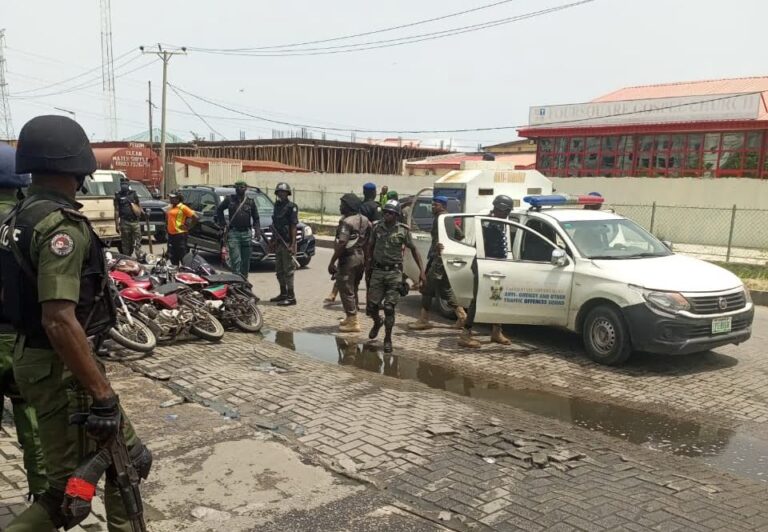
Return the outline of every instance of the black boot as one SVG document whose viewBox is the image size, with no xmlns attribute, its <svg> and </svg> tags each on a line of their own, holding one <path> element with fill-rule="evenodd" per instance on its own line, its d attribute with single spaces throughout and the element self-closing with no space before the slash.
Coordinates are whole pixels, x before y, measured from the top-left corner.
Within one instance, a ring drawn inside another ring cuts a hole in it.
<svg viewBox="0 0 768 532">
<path fill-rule="evenodd" d="M 383 325 L 383 321 L 379 314 L 377 313 L 371 316 L 374 322 L 368 336 L 371 340 L 375 339 L 378 335 L 380 330 Z"/>
<path fill-rule="evenodd" d="M 286 295 L 284 299 L 277 303 L 278 306 L 291 306 L 297 304 L 295 297 L 294 291 L 292 289 L 288 289 Z"/>
<path fill-rule="evenodd" d="M 385 310 L 385 317 L 384 321 L 385 329 L 385 336 L 383 346 L 384 353 L 391 353 L 393 350 L 391 337 L 395 319 L 393 311 L 391 314 L 386 314 Z"/>
<path fill-rule="evenodd" d="M 270 299 L 270 302 L 281 302 L 288 298 L 287 297 L 287 291 L 285 286 L 281 284 L 280 287 L 280 294 Z"/>
</svg>

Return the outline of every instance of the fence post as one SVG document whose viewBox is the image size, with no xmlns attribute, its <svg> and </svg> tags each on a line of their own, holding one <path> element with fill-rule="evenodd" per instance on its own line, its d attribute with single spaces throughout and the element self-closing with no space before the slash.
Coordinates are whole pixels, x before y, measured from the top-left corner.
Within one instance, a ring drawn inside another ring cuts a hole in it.
<svg viewBox="0 0 768 532">
<path fill-rule="evenodd" d="M 655 201 L 654 201 L 652 205 L 651 219 L 650 222 L 650 228 L 649 233 L 653 234 L 655 222 L 656 208 L 657 205 Z"/>
<path fill-rule="evenodd" d="M 727 264 L 730 260 L 731 251 L 734 229 L 737 206 L 734 203 L 732 210 L 730 224 L 728 241 L 726 259 Z"/>
<path fill-rule="evenodd" d="M 325 186 L 320 189 L 321 198 L 320 199 L 320 218 L 321 224 L 324 224 L 325 202 Z"/>
</svg>

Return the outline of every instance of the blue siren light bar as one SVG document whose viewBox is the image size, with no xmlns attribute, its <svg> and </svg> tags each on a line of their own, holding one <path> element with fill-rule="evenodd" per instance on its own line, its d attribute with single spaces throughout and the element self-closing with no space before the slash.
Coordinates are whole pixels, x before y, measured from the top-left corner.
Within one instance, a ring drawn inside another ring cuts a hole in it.
<svg viewBox="0 0 768 532">
<path fill-rule="evenodd" d="M 538 208 L 546 206 L 590 205 L 602 204 L 604 200 L 603 196 L 591 195 L 580 195 L 576 196 L 555 194 L 556 195 L 533 195 L 524 197 L 523 200 L 534 208 Z"/>
</svg>

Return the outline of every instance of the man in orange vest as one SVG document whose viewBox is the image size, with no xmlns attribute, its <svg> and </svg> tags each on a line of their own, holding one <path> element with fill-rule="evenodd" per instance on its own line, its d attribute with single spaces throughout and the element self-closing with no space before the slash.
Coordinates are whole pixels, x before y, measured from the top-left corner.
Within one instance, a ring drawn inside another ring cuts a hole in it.
<svg viewBox="0 0 768 532">
<path fill-rule="evenodd" d="M 183 204 L 183 197 L 179 192 L 174 192 L 169 195 L 170 207 L 166 213 L 167 222 L 168 244 L 168 250 L 172 264 L 178 266 L 187 251 L 187 238 L 189 230 L 197 223 L 198 219 L 194 211 L 189 207 Z"/>
</svg>

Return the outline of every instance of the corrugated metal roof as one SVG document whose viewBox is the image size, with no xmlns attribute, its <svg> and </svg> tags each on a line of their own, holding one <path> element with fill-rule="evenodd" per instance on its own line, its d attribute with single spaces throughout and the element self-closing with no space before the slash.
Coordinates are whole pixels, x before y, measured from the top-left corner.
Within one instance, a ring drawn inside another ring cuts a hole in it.
<svg viewBox="0 0 768 532">
<path fill-rule="evenodd" d="M 202 168 L 206 168 L 212 163 L 230 163 L 241 164 L 243 172 L 254 171 L 275 171 L 298 172 L 306 172 L 307 170 L 303 168 L 289 165 L 274 161 L 258 160 L 245 160 L 225 158 L 189 157 L 175 156 L 174 161 L 181 164 L 185 164 Z"/>
<path fill-rule="evenodd" d="M 626 87 L 597 98 L 592 102 L 605 102 L 629 100 L 691 96 L 743 93 L 768 92 L 768 76 L 752 77 L 696 81 Z"/>
</svg>

